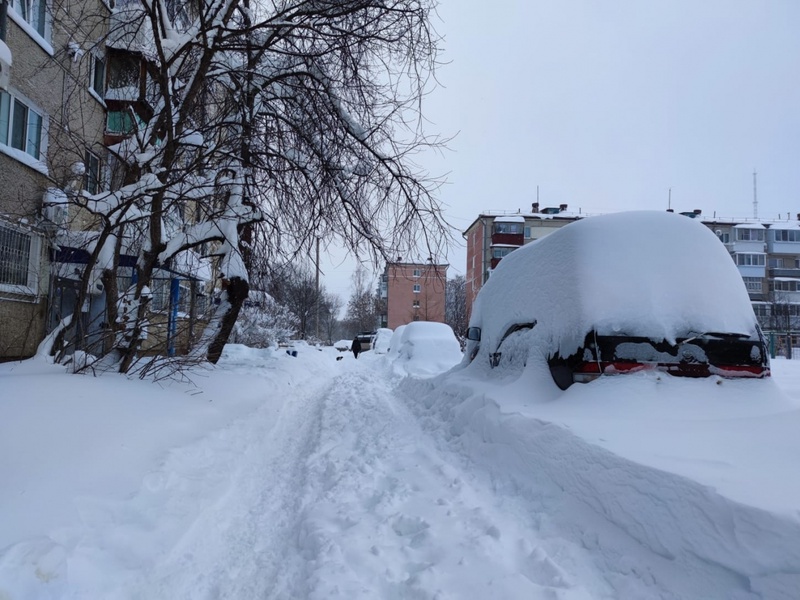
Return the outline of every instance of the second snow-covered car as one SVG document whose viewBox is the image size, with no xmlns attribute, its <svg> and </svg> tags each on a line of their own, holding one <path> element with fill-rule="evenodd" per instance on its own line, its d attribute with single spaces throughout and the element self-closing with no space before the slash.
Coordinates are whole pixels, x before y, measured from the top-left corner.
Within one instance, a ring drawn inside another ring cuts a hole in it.
<svg viewBox="0 0 800 600">
<path fill-rule="evenodd" d="M 506 256 L 481 290 L 472 311 L 467 352 L 470 359 L 485 360 L 493 367 L 545 360 L 555 383 L 564 390 L 575 382 L 587 382 L 602 375 L 656 369 L 678 376 L 766 377 L 770 374 L 767 346 L 752 309 L 744 283 L 727 250 L 707 227 L 684 216 L 658 212 L 640 211 L 587 218 L 571 224 Z"/>
</svg>

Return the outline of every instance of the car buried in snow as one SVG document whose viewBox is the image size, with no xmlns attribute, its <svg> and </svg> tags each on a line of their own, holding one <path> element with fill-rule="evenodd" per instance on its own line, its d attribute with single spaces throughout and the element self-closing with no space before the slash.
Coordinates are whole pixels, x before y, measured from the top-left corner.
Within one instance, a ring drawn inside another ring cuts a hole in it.
<svg viewBox="0 0 800 600">
<path fill-rule="evenodd" d="M 577 382 L 586 383 L 601 376 L 652 370 L 685 377 L 764 378 L 770 375 L 768 350 L 741 277 L 727 250 L 706 226 L 687 217 L 667 212 L 638 211 L 586 218 L 570 224 L 509 254 L 501 261 L 479 293 L 474 304 L 468 334 L 467 361 L 485 361 L 494 369 L 515 365 L 524 368 L 533 360 L 546 365 L 556 385 L 563 390 Z"/>
</svg>

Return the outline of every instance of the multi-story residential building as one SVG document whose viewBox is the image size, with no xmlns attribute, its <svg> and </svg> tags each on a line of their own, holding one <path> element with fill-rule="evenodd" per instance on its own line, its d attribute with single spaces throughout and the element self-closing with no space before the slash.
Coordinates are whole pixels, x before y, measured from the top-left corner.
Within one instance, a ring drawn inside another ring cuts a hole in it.
<svg viewBox="0 0 800 600">
<path fill-rule="evenodd" d="M 527 243 L 534 241 L 583 216 L 567 212 L 567 205 L 563 204 L 558 207 L 548 207 L 540 210 L 538 203 L 533 203 L 529 213 L 481 213 L 463 234 L 467 242 L 466 286 L 467 306 L 468 314 L 471 314 L 471 307 L 480 289 L 488 279 L 492 271 L 506 254 Z"/>
<path fill-rule="evenodd" d="M 153 88 L 140 50 L 144 44 L 125 25 L 138 3 L 127 3 L 128 9 L 111 10 L 115 3 L 102 0 L 67 2 L 56 0 L 7 0 L 0 11 L 0 361 L 30 357 L 46 333 L 77 311 L 81 318 L 73 322 L 74 337 L 89 351 L 102 353 L 113 339 L 114 323 L 108 323 L 108 297 L 98 275 L 93 275 L 87 298 L 81 295 L 82 279 L 100 229 L 100 220 L 83 208 L 86 197 L 126 184 L 126 169 L 107 149 L 125 138 L 154 113 L 146 93 Z M 165 345 L 187 347 L 192 325 L 181 331 L 175 321 L 202 311 L 207 302 L 203 281 L 212 278 L 207 264 L 181 257 L 166 269 L 159 269 L 152 286 L 150 339 L 143 345 L 161 353 Z M 115 272 L 122 291 L 133 280 L 136 255 L 126 238 Z M 197 268 L 206 272 L 198 278 Z"/>
<path fill-rule="evenodd" d="M 445 322 L 445 294 L 448 264 L 435 263 L 432 258 L 426 263 L 402 262 L 399 258 L 397 262 L 388 263 L 381 278 L 379 294 L 384 303 L 385 311 L 381 316 L 381 326 L 393 329 L 413 321 L 424 321 Z"/>
<path fill-rule="evenodd" d="M 102 77 L 104 48 L 97 42 L 103 38 L 110 8 L 101 0 L 58 4 L 44 0 L 11 0 L 1 5 L 6 10 L 0 14 L 0 32 L 4 39 L 0 54 L 4 54 L 0 90 L 0 360 L 31 356 L 46 332 L 48 311 L 59 288 L 51 263 L 51 250 L 57 225 L 68 218 L 64 189 L 78 189 L 87 181 L 96 187 L 102 179 L 102 136 L 105 118 L 102 97 L 91 88 Z M 57 208 L 45 206 L 45 200 L 54 200 Z M 77 170 L 72 166 L 85 163 L 89 166 Z"/>
</svg>

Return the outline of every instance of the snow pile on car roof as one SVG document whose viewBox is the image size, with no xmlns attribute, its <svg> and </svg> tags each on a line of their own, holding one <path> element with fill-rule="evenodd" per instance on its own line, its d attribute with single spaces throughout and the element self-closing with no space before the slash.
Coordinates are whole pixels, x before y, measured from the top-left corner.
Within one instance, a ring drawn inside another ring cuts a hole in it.
<svg viewBox="0 0 800 600">
<path fill-rule="evenodd" d="M 483 328 L 483 344 L 495 349 L 508 327 L 516 323 L 536 322 L 537 337 L 541 336 L 564 354 L 574 352 L 592 328 L 605 335 L 617 333 L 643 336 L 671 341 L 690 332 L 720 332 L 752 334 L 756 322 L 742 278 L 723 244 L 701 223 L 680 215 L 651 211 L 637 211 L 587 218 L 573 223 L 506 256 L 479 293 L 471 324 Z"/>
</svg>

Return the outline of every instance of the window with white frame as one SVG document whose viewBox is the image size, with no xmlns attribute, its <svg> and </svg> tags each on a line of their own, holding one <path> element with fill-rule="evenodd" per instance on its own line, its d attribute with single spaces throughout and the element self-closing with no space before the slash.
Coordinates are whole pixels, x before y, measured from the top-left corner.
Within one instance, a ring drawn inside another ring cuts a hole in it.
<svg viewBox="0 0 800 600">
<path fill-rule="evenodd" d="M 528 226 L 524 227 L 524 238 L 526 239 L 530 239 L 531 237 L 531 227 L 526 227 Z"/>
<path fill-rule="evenodd" d="M 756 292 L 760 293 L 762 290 L 762 279 L 758 277 L 742 277 L 748 292 Z"/>
<path fill-rule="evenodd" d="M 420 284 L 414 284 L 413 287 L 413 293 L 419 293 L 421 292 L 421 288 Z"/>
<path fill-rule="evenodd" d="M 774 236 L 774 240 L 777 242 L 800 242 L 800 230 L 773 230 Z"/>
<path fill-rule="evenodd" d="M 511 247 L 494 247 L 492 250 L 492 258 L 499 259 L 503 258 L 512 252 L 515 249 Z"/>
<path fill-rule="evenodd" d="M 92 65 L 91 74 L 90 87 L 101 99 L 104 97 L 105 91 L 106 65 L 103 58 L 93 54 L 91 59 Z"/>
<path fill-rule="evenodd" d="M 41 37 L 45 39 L 46 29 L 47 0 L 12 0 L 11 5 L 18 15 L 24 19 Z"/>
<path fill-rule="evenodd" d="M 730 243 L 730 233 L 728 232 L 718 231 L 717 234 L 718 239 L 724 244 L 726 244 Z"/>
<path fill-rule="evenodd" d="M 413 272 L 413 277 L 420 277 L 421 275 L 421 270 L 419 269 L 414 269 Z"/>
<path fill-rule="evenodd" d="M 100 157 L 89 151 L 86 151 L 85 161 L 84 186 L 84 190 L 90 194 L 96 194 L 102 191 L 102 181 L 101 162 Z"/>
<path fill-rule="evenodd" d="M 4 91 L 0 91 L 0 144 L 23 151 L 38 160 L 43 150 L 42 146 L 43 134 L 43 118 L 41 114 L 29 106 L 26 102 Z"/>
<path fill-rule="evenodd" d="M 494 225 L 494 233 L 501 234 L 518 234 L 523 233 L 523 224 L 518 222 L 495 222 Z"/>
<path fill-rule="evenodd" d="M 736 264 L 739 266 L 765 266 L 766 256 L 765 254 L 759 254 L 755 253 L 751 254 L 745 253 L 736 253 Z"/>
<path fill-rule="evenodd" d="M 770 287 L 771 291 L 790 292 L 794 292 L 798 291 L 797 281 L 791 280 L 778 280 L 770 282 Z"/>
<path fill-rule="evenodd" d="M 413 308 L 419 308 L 420 306 L 420 301 L 418 300 L 413 300 L 412 305 Z"/>
<path fill-rule="evenodd" d="M 764 304 L 753 304 L 753 308 L 754 312 L 757 317 L 769 317 L 770 315 L 769 306 Z"/>
<path fill-rule="evenodd" d="M 765 237 L 765 229 L 746 229 L 742 228 L 736 230 L 736 237 L 737 241 L 764 241 Z"/>
<path fill-rule="evenodd" d="M 0 222 L 0 290 L 24 294 L 36 294 L 38 287 L 37 275 L 40 244 L 40 237 L 32 232 L 15 227 L 8 223 Z"/>
</svg>

